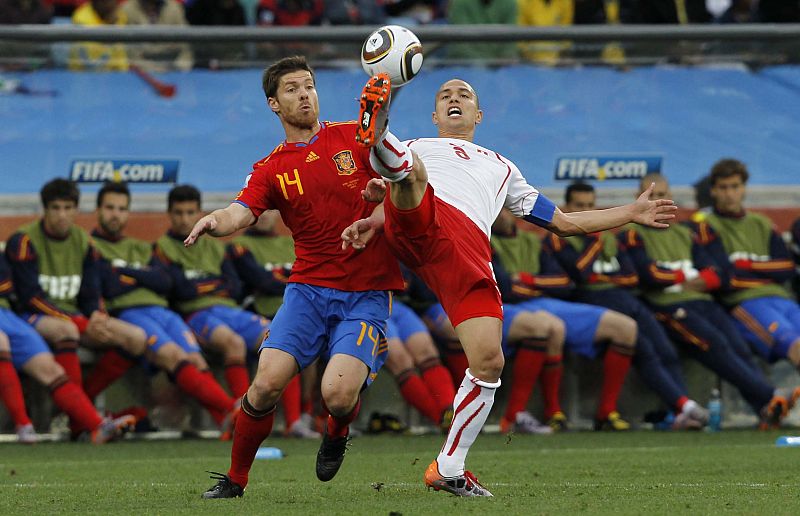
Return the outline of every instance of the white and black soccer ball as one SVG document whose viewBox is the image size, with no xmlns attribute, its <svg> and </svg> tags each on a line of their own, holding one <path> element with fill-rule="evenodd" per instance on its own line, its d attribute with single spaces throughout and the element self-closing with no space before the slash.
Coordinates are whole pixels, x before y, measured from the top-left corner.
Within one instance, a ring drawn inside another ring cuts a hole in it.
<svg viewBox="0 0 800 516">
<path fill-rule="evenodd" d="M 362 47 L 361 54 L 361 61 L 363 69 L 370 76 L 383 72 L 389 74 L 393 87 L 404 85 L 413 79 L 421 69 L 423 61 L 423 52 L 421 43 L 415 34 L 407 28 L 397 25 L 387 25 L 378 29 L 368 36 Z"/>
</svg>

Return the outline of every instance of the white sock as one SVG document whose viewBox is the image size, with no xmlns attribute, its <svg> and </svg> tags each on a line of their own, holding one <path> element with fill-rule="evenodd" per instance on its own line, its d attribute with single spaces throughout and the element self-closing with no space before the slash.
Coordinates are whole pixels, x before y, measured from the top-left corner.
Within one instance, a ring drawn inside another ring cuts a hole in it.
<svg viewBox="0 0 800 516">
<path fill-rule="evenodd" d="M 413 162 L 413 156 L 409 148 L 394 135 L 390 131 L 386 130 L 376 145 L 370 150 L 370 163 L 373 169 L 390 182 L 398 182 L 406 178 L 412 170 Z"/>
<path fill-rule="evenodd" d="M 443 447 L 437 458 L 439 473 L 446 477 L 460 476 L 464 474 L 466 456 L 470 447 L 477 437 L 485 422 L 492 407 L 496 390 L 501 384 L 500 379 L 495 383 L 484 382 L 474 377 L 467 368 L 454 401 L 455 412 L 447 438 Z"/>
</svg>

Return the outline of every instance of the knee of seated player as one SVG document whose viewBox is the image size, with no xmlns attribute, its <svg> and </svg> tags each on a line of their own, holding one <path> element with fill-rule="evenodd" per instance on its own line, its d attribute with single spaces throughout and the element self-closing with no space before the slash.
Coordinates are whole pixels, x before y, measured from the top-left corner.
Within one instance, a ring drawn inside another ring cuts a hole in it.
<svg viewBox="0 0 800 516">
<path fill-rule="evenodd" d="M 247 351 L 246 345 L 243 338 L 235 333 L 231 332 L 222 339 L 221 339 L 219 344 L 227 361 L 243 361 L 246 359 Z"/>
<path fill-rule="evenodd" d="M 545 325 L 547 329 L 546 344 L 548 354 L 553 355 L 562 353 L 566 331 L 565 325 L 562 319 L 548 312 L 541 312 L 545 317 Z"/>
<path fill-rule="evenodd" d="M 198 352 L 187 353 L 187 360 L 191 363 L 195 365 L 199 370 L 203 371 L 209 369 L 209 366 L 203 355 Z"/>
<path fill-rule="evenodd" d="M 150 359 L 160 368 L 167 371 L 172 372 L 180 362 L 188 359 L 187 354 L 174 342 L 168 342 L 159 347 Z"/>
<path fill-rule="evenodd" d="M 411 356 L 415 364 L 419 365 L 435 359 L 439 359 L 440 355 L 430 334 L 426 332 L 418 332 L 409 337 L 405 344 L 406 349 Z"/>
<path fill-rule="evenodd" d="M 57 379 L 65 375 L 65 371 L 62 366 L 55 361 L 54 356 L 50 353 L 41 353 L 36 355 L 23 365 L 22 370 L 42 385 L 48 386 Z"/>
<path fill-rule="evenodd" d="M 599 323 L 597 333 L 604 340 L 608 340 L 614 345 L 619 347 L 632 349 L 635 348 L 638 337 L 638 327 L 636 322 L 633 318 L 618 312 L 608 310 L 602 316 Z"/>
<path fill-rule="evenodd" d="M 39 334 L 51 345 L 57 342 L 65 340 L 76 341 L 80 339 L 80 333 L 77 327 L 73 321 L 58 318 L 51 316 L 43 316 L 37 322 L 34 327 Z"/>
<path fill-rule="evenodd" d="M 7 335 L 4 332 L 0 331 L 0 351 L 6 352 L 10 352 L 10 342 Z"/>
<path fill-rule="evenodd" d="M 111 330 L 115 333 L 114 342 L 130 354 L 134 356 L 140 356 L 147 350 L 147 333 L 141 328 L 117 319 L 112 318 L 108 321 L 113 325 Z"/>
</svg>

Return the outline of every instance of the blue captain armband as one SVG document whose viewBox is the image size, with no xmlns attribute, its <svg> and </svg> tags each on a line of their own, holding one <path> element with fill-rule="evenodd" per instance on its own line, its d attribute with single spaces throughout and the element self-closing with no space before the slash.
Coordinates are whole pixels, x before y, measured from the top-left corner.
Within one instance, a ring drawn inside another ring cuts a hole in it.
<svg viewBox="0 0 800 516">
<path fill-rule="evenodd" d="M 552 221 L 555 212 L 556 206 L 552 201 L 542 194 L 540 192 L 530 214 L 523 216 L 524 220 L 542 227 L 548 226 Z"/>
</svg>

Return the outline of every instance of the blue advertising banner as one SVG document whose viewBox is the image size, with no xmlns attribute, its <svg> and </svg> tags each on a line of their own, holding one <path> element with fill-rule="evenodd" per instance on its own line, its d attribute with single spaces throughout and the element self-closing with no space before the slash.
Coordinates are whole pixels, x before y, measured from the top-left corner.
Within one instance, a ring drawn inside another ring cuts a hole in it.
<svg viewBox="0 0 800 516">
<path fill-rule="evenodd" d="M 133 183 L 176 183 L 180 160 L 107 159 L 99 158 L 81 158 L 72 160 L 69 170 L 69 179 L 79 183 L 102 183 L 107 181 Z"/>
<path fill-rule="evenodd" d="M 554 179 L 558 181 L 595 180 L 601 181 L 608 180 L 634 180 L 643 178 L 647 173 L 661 173 L 662 156 L 580 155 L 559 157 L 556 161 Z"/>
</svg>

